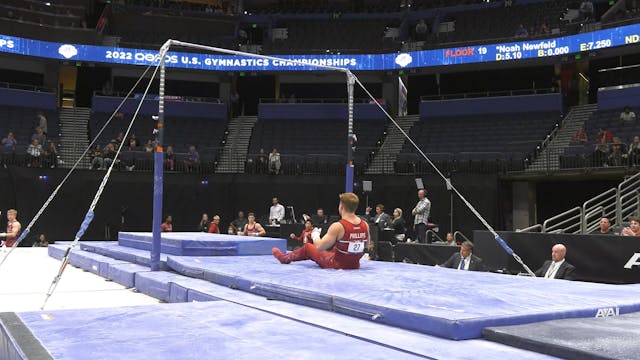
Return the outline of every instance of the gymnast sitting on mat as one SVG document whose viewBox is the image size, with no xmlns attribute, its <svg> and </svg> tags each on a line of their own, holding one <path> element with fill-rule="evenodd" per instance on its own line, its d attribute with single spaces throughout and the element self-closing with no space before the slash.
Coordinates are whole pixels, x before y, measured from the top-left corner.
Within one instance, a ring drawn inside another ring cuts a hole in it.
<svg viewBox="0 0 640 360">
<path fill-rule="evenodd" d="M 359 203 L 358 196 L 352 193 L 344 193 L 339 196 L 340 201 L 338 210 L 342 218 L 337 222 L 331 224 L 325 236 L 321 238 L 319 228 L 313 229 L 312 234 L 313 244 L 307 243 L 295 251 L 284 254 L 277 248 L 272 249 L 273 255 L 283 264 L 287 264 L 293 261 L 312 260 L 322 268 L 343 269 L 358 269 L 360 265 L 360 259 L 364 254 L 370 243 L 369 230 L 367 222 L 354 215 Z"/>
<path fill-rule="evenodd" d="M 305 220 L 305 226 L 300 235 L 301 236 L 295 236 L 294 232 L 290 234 L 290 238 L 297 241 L 304 243 L 313 243 L 312 234 L 313 230 L 314 230 L 312 221 L 311 220 L 307 220 L 306 222 Z"/>
</svg>

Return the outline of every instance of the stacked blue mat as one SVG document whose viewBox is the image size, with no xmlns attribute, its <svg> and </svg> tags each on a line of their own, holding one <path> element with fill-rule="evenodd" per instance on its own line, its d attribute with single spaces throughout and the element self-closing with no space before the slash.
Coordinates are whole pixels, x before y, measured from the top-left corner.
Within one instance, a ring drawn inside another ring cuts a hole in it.
<svg viewBox="0 0 640 360">
<path fill-rule="evenodd" d="M 406 264 L 374 262 L 363 262 L 359 271 L 323 270 L 310 261 L 283 266 L 269 256 L 233 257 L 188 257 L 170 256 L 165 259 L 165 266 L 185 276 L 171 286 L 153 284 L 166 282 L 169 276 L 124 264 L 108 264 L 107 277 L 131 287 L 131 276 L 119 273 L 121 266 L 134 273 L 133 284 L 140 290 L 165 301 L 188 301 L 207 298 L 189 291 L 192 284 L 184 281 L 189 278 L 240 289 L 266 297 L 333 311 L 406 329 L 456 340 L 479 338 L 483 329 L 489 326 L 516 325 L 561 318 L 594 317 L 600 309 L 615 307 L 621 314 L 640 311 L 640 287 L 606 285 L 468 272 Z M 135 253 L 139 251 L 112 244 L 88 243 L 80 246 L 85 250 L 99 251 L 104 254 Z M 83 267 L 92 272 L 91 260 Z"/>
</svg>

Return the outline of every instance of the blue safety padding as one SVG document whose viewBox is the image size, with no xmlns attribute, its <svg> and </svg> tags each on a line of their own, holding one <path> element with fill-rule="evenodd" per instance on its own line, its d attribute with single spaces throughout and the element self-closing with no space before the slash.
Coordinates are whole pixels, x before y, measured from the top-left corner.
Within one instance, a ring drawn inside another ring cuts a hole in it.
<svg viewBox="0 0 640 360">
<path fill-rule="evenodd" d="M 169 302 L 171 280 L 175 278 L 175 274 L 162 271 L 150 271 L 148 272 L 144 272 L 136 273 L 135 278 L 135 286 L 138 291 L 145 294 L 166 302 Z"/>
<path fill-rule="evenodd" d="M 34 335 L 55 359 L 81 360 L 120 359 L 134 360 L 195 359 L 275 359 L 330 359 L 361 358 L 365 353 L 367 359 L 377 360 L 398 359 L 417 359 L 421 357 L 298 322 L 261 311 L 222 301 L 196 303 L 167 304 L 133 307 L 19 313 L 19 317 L 32 331 Z"/>
<path fill-rule="evenodd" d="M 82 250 L 95 253 L 116 259 L 138 264 L 143 265 L 148 267 L 150 264 L 150 255 L 149 251 L 145 251 L 122 246 L 119 246 L 117 242 L 109 241 L 105 242 L 91 241 L 86 242 L 81 242 L 80 247 Z M 167 270 L 166 262 L 167 256 L 162 254 L 161 253 L 160 262 L 160 266 L 161 270 Z"/>
<path fill-rule="evenodd" d="M 569 359 L 639 359 L 640 355 L 640 313 L 616 316 L 613 308 L 609 313 L 615 316 L 580 319 L 563 319 L 523 325 L 489 328 L 483 330 L 483 336 L 488 339 L 502 344 L 535 351 Z M 608 312 L 602 312 L 603 317 Z"/>
<path fill-rule="evenodd" d="M 273 257 L 176 257 L 170 256 L 167 263 L 175 271 L 182 274 L 203 274 L 202 278 L 222 285 L 236 287 L 256 294 L 335 311 L 407 329 L 452 339 L 480 338 L 482 329 L 489 326 L 511 325 L 565 318 L 592 317 L 602 308 L 617 307 L 621 313 L 640 311 L 640 289 L 630 286 L 587 283 L 539 278 L 520 277 L 489 273 L 469 272 L 462 273 L 458 270 L 409 264 L 363 261 L 361 270 L 322 270 L 310 260 L 281 266 Z"/>
<path fill-rule="evenodd" d="M 135 287 L 135 274 L 143 272 L 148 272 L 150 271 L 149 267 L 136 264 L 128 263 L 122 263 L 120 264 L 113 264 L 108 267 L 108 273 L 106 277 L 111 280 L 128 288 Z"/>
<path fill-rule="evenodd" d="M 213 234 L 197 232 L 185 232 L 181 233 L 162 233 L 161 244 L 161 253 L 182 256 L 235 256 L 258 255 L 269 255 L 273 247 L 281 248 L 282 252 L 286 250 L 286 240 L 277 238 L 243 236 L 239 236 L 224 234 Z M 119 245 L 141 250 L 151 251 L 152 233 L 148 232 L 120 232 L 118 241 Z"/>
<path fill-rule="evenodd" d="M 69 257 L 69 263 L 80 268 L 101 276 L 107 278 L 109 274 L 109 267 L 116 264 L 128 263 L 122 260 L 118 260 L 105 256 L 78 249 L 72 251 Z"/>
<path fill-rule="evenodd" d="M 55 259 L 61 260 L 64 256 L 67 248 L 68 248 L 68 245 L 62 244 L 52 244 L 50 245 L 49 245 L 47 250 L 49 256 Z"/>
</svg>

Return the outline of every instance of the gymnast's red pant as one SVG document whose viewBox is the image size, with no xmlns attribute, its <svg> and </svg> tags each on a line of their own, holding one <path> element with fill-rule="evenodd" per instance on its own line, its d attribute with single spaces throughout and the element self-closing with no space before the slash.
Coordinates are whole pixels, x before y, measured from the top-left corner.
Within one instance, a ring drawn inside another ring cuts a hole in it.
<svg viewBox="0 0 640 360">
<path fill-rule="evenodd" d="M 325 269 L 329 268 L 334 269 L 358 269 L 360 256 L 340 256 L 335 249 L 327 251 L 320 251 L 313 244 L 307 243 L 298 249 L 285 255 L 281 253 L 278 249 L 274 249 L 273 252 L 274 256 L 282 263 L 288 263 L 294 261 L 312 260 L 318 264 L 321 268 Z"/>
</svg>

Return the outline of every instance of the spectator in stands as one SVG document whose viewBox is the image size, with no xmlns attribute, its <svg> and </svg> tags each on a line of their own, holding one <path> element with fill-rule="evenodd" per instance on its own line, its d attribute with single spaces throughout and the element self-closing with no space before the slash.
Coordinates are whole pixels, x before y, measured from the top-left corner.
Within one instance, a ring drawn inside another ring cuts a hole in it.
<svg viewBox="0 0 640 360">
<path fill-rule="evenodd" d="M 31 143 L 27 149 L 27 153 L 29 157 L 27 164 L 28 167 L 41 167 L 41 158 L 43 151 L 42 145 L 39 144 L 38 140 L 34 138 Z"/>
<path fill-rule="evenodd" d="M 637 217 L 631 217 L 629 226 L 622 229 L 620 235 L 625 236 L 640 236 L 640 219 Z"/>
<path fill-rule="evenodd" d="M 15 151 L 15 148 L 18 142 L 17 141 L 14 137 L 14 135 L 12 132 L 8 132 L 7 136 L 6 137 L 2 139 L 2 145 L 5 150 L 8 150 Z"/>
<path fill-rule="evenodd" d="M 609 154 L 609 145 L 607 144 L 606 137 L 602 137 L 598 144 L 595 146 L 595 150 L 593 156 L 594 166 L 608 166 L 607 162 Z"/>
<path fill-rule="evenodd" d="M 278 153 L 276 148 L 274 147 L 269 155 L 269 161 L 268 159 L 269 169 L 269 173 L 274 174 L 279 174 L 281 166 L 280 154 Z"/>
<path fill-rule="evenodd" d="M 582 20 L 585 21 L 592 20 L 594 16 L 594 6 L 592 2 L 590 1 L 583 1 L 580 5 L 579 10 L 581 17 Z"/>
<path fill-rule="evenodd" d="M 116 148 L 120 146 L 120 145 L 124 140 L 124 134 L 121 132 L 119 132 L 116 137 L 116 138 L 111 140 L 111 142 Z"/>
<path fill-rule="evenodd" d="M 611 166 L 622 166 L 623 155 L 627 152 L 624 146 L 621 142 L 619 137 L 614 137 L 613 142 L 610 147 L 607 163 Z"/>
<path fill-rule="evenodd" d="M 238 217 L 234 220 L 231 222 L 230 226 L 232 226 L 235 233 L 244 231 L 244 228 L 248 221 L 245 217 L 245 215 L 243 211 L 239 211 L 238 213 Z"/>
<path fill-rule="evenodd" d="M 131 150 L 135 150 L 140 147 L 140 142 L 135 133 L 132 133 L 129 139 L 129 145 L 131 149 Z"/>
<path fill-rule="evenodd" d="M 257 163 L 257 173 L 262 174 L 268 173 L 267 172 L 268 166 L 267 161 L 267 157 L 264 148 L 261 147 L 258 154 Z"/>
<path fill-rule="evenodd" d="M 174 171 L 175 167 L 175 155 L 172 146 L 168 146 L 166 151 L 164 155 L 164 160 L 165 168 L 171 171 Z"/>
<path fill-rule="evenodd" d="M 328 224 L 328 218 L 329 217 L 324 214 L 324 210 L 322 208 L 318 208 L 315 215 L 311 216 L 304 214 L 302 215 L 303 221 L 307 222 L 305 221 L 311 220 L 314 225 Z"/>
<path fill-rule="evenodd" d="M 240 105 L 240 97 L 237 91 L 233 91 L 230 95 L 231 113 L 231 118 L 236 117 L 240 115 L 240 110 L 241 112 Z"/>
<path fill-rule="evenodd" d="M 615 235 L 611 228 L 610 220 L 606 217 L 602 217 L 599 222 L 599 228 L 593 231 L 591 234 L 604 235 Z"/>
<path fill-rule="evenodd" d="M 285 209 L 283 205 L 279 204 L 279 202 L 278 197 L 273 196 L 272 201 L 272 205 L 270 208 L 268 222 L 269 225 L 273 225 L 280 224 L 284 218 L 285 214 Z"/>
<path fill-rule="evenodd" d="M 572 136 L 571 143 L 571 144 L 576 145 L 580 145 L 585 144 L 588 140 L 588 138 L 585 130 L 583 126 Z"/>
<path fill-rule="evenodd" d="M 203 232 L 208 232 L 210 223 L 209 218 L 207 213 L 203 213 L 202 216 L 202 217 L 198 226 L 198 231 Z"/>
<path fill-rule="evenodd" d="M 633 140 L 632 142 L 629 146 L 627 153 L 628 160 L 630 166 L 637 165 L 640 163 L 640 136 L 635 136 L 634 135 Z"/>
<path fill-rule="evenodd" d="M 375 208 L 375 214 L 371 214 L 371 207 L 366 207 L 365 220 L 377 224 L 380 229 L 386 228 L 392 221 L 390 216 L 384 212 L 384 204 L 377 204 Z"/>
<path fill-rule="evenodd" d="M 35 139 L 37 139 L 39 144 L 42 145 L 46 143 L 46 137 L 43 132 L 43 128 L 42 127 L 38 127 L 35 129 L 35 133 L 33 134 L 32 135 L 30 140 L 32 141 Z"/>
<path fill-rule="evenodd" d="M 620 119 L 621 123 L 632 123 L 636 121 L 636 114 L 632 111 L 631 110 L 629 106 L 625 106 L 624 110 L 620 115 Z"/>
<path fill-rule="evenodd" d="M 422 189 L 418 191 L 418 202 L 412 211 L 412 215 L 415 216 L 414 221 L 414 229 L 416 233 L 416 238 L 419 243 L 426 243 L 426 233 L 429 215 L 430 214 L 431 204 L 430 200 L 426 196 L 426 190 Z"/>
<path fill-rule="evenodd" d="M 161 225 L 161 232 L 172 232 L 172 217 L 171 215 L 167 215 L 164 222 Z"/>
<path fill-rule="evenodd" d="M 57 167 L 58 163 L 58 158 L 59 158 L 56 144 L 53 142 L 49 142 L 49 146 L 44 150 L 44 155 L 46 164 L 51 168 L 53 168 Z"/>
<path fill-rule="evenodd" d="M 506 0 L 504 1 L 504 5 L 507 9 L 508 8 L 512 7 L 513 3 L 513 0 Z"/>
<path fill-rule="evenodd" d="M 103 161 L 103 163 L 102 168 L 105 169 L 111 166 L 115 158 L 116 152 L 115 148 L 113 143 L 108 143 L 102 153 Z"/>
<path fill-rule="evenodd" d="M 200 157 L 198 151 L 197 151 L 195 146 L 191 145 L 184 161 L 184 171 L 188 173 L 191 172 L 199 167 L 200 161 Z"/>
<path fill-rule="evenodd" d="M 472 242 L 466 241 L 461 245 L 460 252 L 452 254 L 452 256 L 445 262 L 438 267 L 443 267 L 456 269 L 470 271 L 484 271 L 486 270 L 481 258 L 473 255 L 473 250 L 474 246 Z"/>
<path fill-rule="evenodd" d="M 220 216 L 216 215 L 213 218 L 213 220 L 210 225 L 208 231 L 208 233 L 213 233 L 220 234 L 220 230 L 219 226 L 220 220 Z"/>
<path fill-rule="evenodd" d="M 101 149 L 99 144 L 96 144 L 91 154 L 91 169 L 97 169 L 102 168 L 103 164 L 103 158 Z"/>
<path fill-rule="evenodd" d="M 48 242 L 45 235 L 44 234 L 40 234 L 37 240 L 37 242 L 36 240 L 32 246 L 33 247 L 48 247 Z"/>
<path fill-rule="evenodd" d="M 154 149 L 154 142 L 150 139 L 145 143 L 144 150 L 147 153 L 152 153 Z"/>
<path fill-rule="evenodd" d="M 390 225 L 394 230 L 394 236 L 397 241 L 404 241 L 406 233 L 406 223 L 403 217 L 403 211 L 399 208 L 395 208 L 393 212 L 393 218 Z"/>
<path fill-rule="evenodd" d="M 255 218 L 255 214 L 251 212 L 251 213 L 248 214 L 248 221 L 245 225 L 242 232 L 245 236 L 263 236 L 267 235 L 265 229 L 260 225 L 262 224 L 257 223 Z"/>
<path fill-rule="evenodd" d="M 428 27 L 424 20 L 425 19 L 420 19 L 416 25 L 415 28 L 415 36 L 416 36 L 415 40 L 418 41 L 422 41 L 426 40 L 426 36 L 428 31 Z"/>
<path fill-rule="evenodd" d="M 457 241 L 456 243 L 455 238 L 453 234 L 454 233 L 448 232 L 446 235 L 446 244 L 450 246 L 455 246 L 457 245 Z"/>
<path fill-rule="evenodd" d="M 539 31 L 539 35 L 547 35 L 551 34 L 551 31 L 546 23 L 543 22 L 541 26 Z"/>
<path fill-rule="evenodd" d="M 611 142 L 613 139 L 613 135 L 610 131 L 603 127 L 601 127 L 597 135 L 596 140 L 599 144 L 604 137 L 605 141 L 606 142 Z"/>
<path fill-rule="evenodd" d="M 514 35 L 515 38 L 526 38 L 530 35 L 529 34 L 527 30 L 524 26 L 523 24 L 520 24 Z"/>
<path fill-rule="evenodd" d="M 547 260 L 535 273 L 536 277 L 541 277 L 557 279 L 573 280 L 574 277 L 575 267 L 566 261 L 565 258 L 567 251 L 566 247 L 562 244 L 557 244 L 552 247 L 551 260 Z"/>
<path fill-rule="evenodd" d="M 306 220 L 304 226 L 304 228 L 301 233 L 300 236 L 295 236 L 294 232 L 290 234 L 290 238 L 297 241 L 304 243 L 302 244 L 309 243 L 313 243 L 313 241 L 311 237 L 311 234 L 314 228 L 313 229 L 313 224 L 311 220 Z"/>
<path fill-rule="evenodd" d="M 47 118 L 45 116 L 43 111 L 37 111 L 36 116 L 36 130 L 39 126 L 41 128 L 45 136 L 48 132 Z"/>
</svg>

